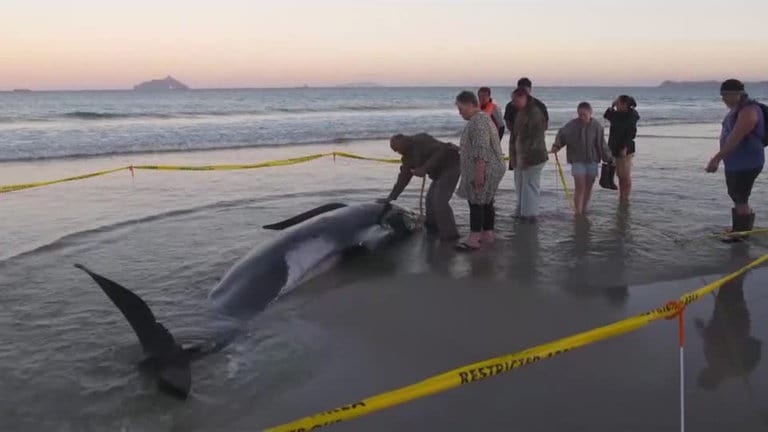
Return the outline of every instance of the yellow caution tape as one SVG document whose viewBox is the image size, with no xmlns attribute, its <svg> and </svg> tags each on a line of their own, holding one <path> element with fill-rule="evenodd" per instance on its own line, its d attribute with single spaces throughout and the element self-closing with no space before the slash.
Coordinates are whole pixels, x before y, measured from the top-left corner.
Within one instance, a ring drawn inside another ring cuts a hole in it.
<svg viewBox="0 0 768 432">
<path fill-rule="evenodd" d="M 77 180 L 85 179 L 108 174 L 127 169 L 127 166 L 118 168 L 102 171 L 66 178 L 56 180 L 12 185 L 0 185 L 0 194 L 10 192 L 26 189 L 44 186 Z"/>
<path fill-rule="evenodd" d="M 251 164 L 229 164 L 188 166 L 170 165 L 148 165 L 128 166 L 71 177 L 48 181 L 22 184 L 4 185 L 0 185 L 0 194 L 10 192 L 77 180 L 85 179 L 108 174 L 123 170 L 137 170 L 190 171 L 238 170 L 283 166 L 304 163 L 324 157 L 329 156 L 386 163 L 400 163 L 401 159 L 392 159 L 369 157 L 343 152 L 337 152 L 320 153 L 294 158 L 269 161 Z"/>
<path fill-rule="evenodd" d="M 566 180 L 557 153 L 554 153 L 557 168 L 560 180 L 564 190 L 566 197 L 566 199 L 570 205 L 572 210 L 575 211 L 575 205 L 568 188 Z"/>
<path fill-rule="evenodd" d="M 307 162 L 328 156 L 344 158 L 395 164 L 400 163 L 401 159 L 387 158 L 380 158 L 357 155 L 352 153 L 334 151 L 332 152 L 314 154 L 300 157 L 249 164 L 194 165 L 190 166 L 172 165 L 146 165 L 128 166 L 71 177 L 47 181 L 22 184 L 0 185 L 0 194 L 27 189 L 101 176 L 123 170 L 147 170 L 170 171 L 206 171 L 229 170 L 242 170 L 292 165 Z M 505 160 L 510 159 L 505 156 Z"/>
<path fill-rule="evenodd" d="M 304 163 L 330 155 L 331 153 L 321 153 L 301 157 L 250 164 L 233 164 L 211 165 L 186 166 L 166 165 L 144 165 L 132 166 L 137 170 L 168 170 L 191 171 L 235 170 L 253 169 L 260 168 L 282 166 Z"/>
<path fill-rule="evenodd" d="M 385 163 L 399 163 L 402 161 L 399 159 L 392 159 L 380 158 L 366 157 L 344 152 L 332 152 L 327 154 L 346 158 L 362 160 L 382 162 Z"/>
<path fill-rule="evenodd" d="M 730 232 L 716 233 L 709 237 L 734 237 L 750 235 L 768 233 L 768 228 L 764 228 L 762 229 L 757 229 L 748 231 Z"/>
<path fill-rule="evenodd" d="M 679 300 L 645 313 L 611 324 L 528 349 L 514 354 L 504 355 L 458 368 L 424 380 L 417 383 L 310 416 L 288 423 L 264 429 L 269 432 L 299 432 L 315 430 L 337 423 L 398 405 L 467 384 L 484 380 L 532 364 L 551 358 L 574 349 L 636 330 L 654 321 L 671 318 L 675 316 L 686 306 L 768 260 L 767 254 L 735 272 L 699 289 L 685 294 Z"/>
<path fill-rule="evenodd" d="M 675 242 L 679 244 L 685 245 L 689 245 L 694 244 L 715 238 L 723 239 L 724 238 L 747 236 L 755 235 L 764 234 L 768 233 L 768 228 L 761 228 L 748 231 L 730 232 L 714 233 L 700 237 L 695 238 L 691 239 L 676 239 Z"/>
</svg>

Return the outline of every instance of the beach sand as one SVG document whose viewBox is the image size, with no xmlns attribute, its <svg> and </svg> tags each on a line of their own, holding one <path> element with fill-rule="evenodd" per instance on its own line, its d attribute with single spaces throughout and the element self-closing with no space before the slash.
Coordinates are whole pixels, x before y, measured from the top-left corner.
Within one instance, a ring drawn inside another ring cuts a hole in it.
<svg viewBox="0 0 768 432">
<path fill-rule="evenodd" d="M 690 126 L 645 127 L 635 160 L 634 193 L 629 211 L 619 210 L 616 192 L 596 189 L 588 223 L 573 221 L 551 158 L 542 175 L 542 219 L 538 226 L 518 225 L 510 218 L 514 208 L 512 172 L 506 174 L 497 198 L 499 241 L 492 249 L 467 255 L 417 236 L 374 257 L 358 257 L 281 299 L 252 322 L 249 338 L 193 365 L 194 395 L 185 405 L 163 396 L 134 369 L 142 354 L 134 333 L 100 290 L 71 264 L 81 262 L 139 292 L 174 335 L 195 335 L 200 304 L 221 275 L 253 246 L 276 234 L 260 227 L 331 201 L 362 202 L 386 196 L 395 180 L 398 165 L 327 157 L 300 165 L 240 171 L 137 171 L 134 179 L 127 170 L 96 178 L 0 195 L 0 337 L 5 342 L 0 347 L 0 430 L 87 430 L 168 431 L 255 430 L 345 404 L 469 363 L 553 340 L 657 307 L 767 252 L 768 238 L 754 237 L 743 254 L 713 239 L 693 241 L 730 225 L 730 208 L 722 173 L 707 175 L 703 169 L 715 147 L 712 125 L 695 130 L 702 138 L 662 138 L 691 135 Z M 585 430 L 596 431 L 671 430 L 679 428 L 678 333 L 673 322 L 657 322 L 638 332 L 568 353 L 534 366 L 334 426 L 327 430 Z M 686 388 L 688 430 L 765 430 L 767 371 L 760 362 L 746 379 L 730 376 L 714 391 L 697 386 L 697 376 L 707 363 L 702 337 L 695 330 L 694 318 L 711 319 L 715 302 L 710 296 L 687 309 Z M 383 140 L 359 143 L 65 159 L 0 163 L 0 184 L 46 180 L 128 165 L 250 163 L 336 150 L 387 158 L 395 157 Z M 744 295 L 751 319 L 748 333 L 765 341 L 768 270 L 755 270 L 744 281 Z M 752 196 L 759 227 L 767 226 L 765 188 L 759 178 Z M 398 202 L 417 210 L 420 181 L 414 180 Z M 467 205 L 455 197 L 452 202 L 462 233 L 468 229 Z M 736 319 L 739 335 L 720 339 L 743 341 L 744 317 Z"/>
</svg>

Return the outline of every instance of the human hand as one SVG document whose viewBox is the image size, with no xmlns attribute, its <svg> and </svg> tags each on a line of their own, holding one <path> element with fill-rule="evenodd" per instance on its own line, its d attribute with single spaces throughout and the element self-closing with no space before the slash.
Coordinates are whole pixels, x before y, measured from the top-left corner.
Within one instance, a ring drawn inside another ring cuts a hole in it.
<svg viewBox="0 0 768 432">
<path fill-rule="evenodd" d="M 557 148 L 553 146 L 550 150 L 551 155 L 552 154 L 554 154 L 558 153 L 559 149 L 557 149 Z"/>
<path fill-rule="evenodd" d="M 715 155 L 709 162 L 705 170 L 709 173 L 713 173 L 717 171 L 720 163 L 721 159 L 719 155 Z"/>
<path fill-rule="evenodd" d="M 626 147 L 622 149 L 620 155 L 621 153 L 621 157 L 626 157 L 627 155 L 628 150 Z"/>
<path fill-rule="evenodd" d="M 423 167 L 419 167 L 411 170 L 412 174 L 417 177 L 423 177 L 426 175 L 426 171 Z"/>
<path fill-rule="evenodd" d="M 478 191 L 484 189 L 485 185 L 485 173 L 483 172 L 476 171 L 473 183 L 475 187 Z"/>
<path fill-rule="evenodd" d="M 482 178 L 478 178 L 476 175 L 474 182 L 474 183 L 476 190 L 480 191 L 484 189 L 485 185 L 485 179 L 481 177 Z"/>
</svg>

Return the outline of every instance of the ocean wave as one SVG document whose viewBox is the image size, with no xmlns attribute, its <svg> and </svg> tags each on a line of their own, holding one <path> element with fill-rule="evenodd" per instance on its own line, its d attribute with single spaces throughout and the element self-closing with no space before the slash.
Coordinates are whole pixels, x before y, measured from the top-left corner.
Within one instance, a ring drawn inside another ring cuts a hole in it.
<svg viewBox="0 0 768 432">
<path fill-rule="evenodd" d="M 315 117 L 319 114 L 344 114 L 363 115 L 368 113 L 379 115 L 389 113 L 403 115 L 416 112 L 429 113 L 451 116 L 456 114 L 446 105 L 423 103 L 399 104 L 377 104 L 353 104 L 325 106 L 265 106 L 257 108 L 217 110 L 215 109 L 156 111 L 118 112 L 80 110 L 62 113 L 0 116 L 0 124 L 9 125 L 22 123 L 70 120 L 89 122 L 114 122 L 119 121 L 193 119 L 240 117 L 274 117 L 282 114 L 293 117 L 304 114 Z M 718 122 L 722 119 L 710 113 L 700 113 L 687 118 L 673 114 L 668 116 L 660 112 L 652 113 L 643 113 L 639 125 L 644 126 L 655 126 L 697 124 Z M 552 108 L 552 127 L 558 127 L 572 118 L 569 111 L 561 113 Z"/>
<path fill-rule="evenodd" d="M 35 148 L 18 147 L 14 150 L 4 151 L 0 145 L 0 162 L 16 162 L 61 159 L 75 159 L 146 154 L 160 154 L 256 148 L 266 148 L 323 145 L 343 145 L 354 142 L 365 141 L 386 141 L 396 131 L 408 134 L 420 132 L 427 132 L 437 137 L 457 144 L 461 131 L 461 126 L 453 127 L 418 127 L 411 126 L 399 129 L 390 125 L 376 129 L 333 133 L 318 137 L 312 134 L 294 134 L 272 141 L 253 141 L 254 137 L 244 134 L 244 142 L 218 142 L 211 140 L 191 141 L 155 142 L 151 144 L 126 144 L 118 139 L 109 145 L 100 145 L 96 142 L 92 145 L 75 147 L 59 146 L 47 146 Z M 700 122 L 655 122 L 649 125 L 640 125 L 638 138 L 708 140 L 717 138 L 715 134 L 707 137 L 706 132 L 682 131 L 678 132 L 653 129 L 644 131 L 643 127 L 654 126 L 696 124 L 707 124 Z M 552 123 L 546 135 L 551 138 L 556 134 L 561 124 Z M 503 140 L 508 141 L 508 134 Z"/>
<path fill-rule="evenodd" d="M 65 118 L 69 118 L 83 120 L 100 120 L 123 119 L 146 118 L 166 119 L 175 117 L 171 114 L 155 113 L 115 113 L 101 112 L 79 111 L 65 113 L 60 117 Z"/>
<path fill-rule="evenodd" d="M 387 140 L 391 137 L 392 133 L 373 133 L 352 137 L 338 136 L 325 139 L 318 139 L 302 141 L 298 140 L 281 143 L 253 143 L 231 144 L 203 144 L 188 146 L 167 144 L 163 145 L 156 145 L 151 148 L 137 147 L 127 149 L 123 147 L 108 148 L 97 146 L 92 147 L 89 151 L 85 151 L 55 154 L 51 153 L 35 154 L 20 156 L 0 156 L 0 162 L 17 162 L 62 159 L 82 159 L 109 156 L 119 156 L 145 154 L 157 154 L 242 149 L 307 146 L 337 144 L 342 145 L 356 141 Z M 430 132 L 435 136 L 441 138 L 448 138 L 458 140 L 461 130 L 442 130 Z"/>
<path fill-rule="evenodd" d="M 58 119 L 64 119 L 90 121 L 150 119 L 161 120 L 191 118 L 248 116 L 264 116 L 282 113 L 287 114 L 347 113 L 386 112 L 430 110 L 444 110 L 442 106 L 431 106 L 426 105 L 355 105 L 324 107 L 267 107 L 259 109 L 229 110 L 207 110 L 197 111 L 187 110 L 171 112 L 124 112 L 74 111 L 61 114 L 55 114 L 48 117 L 0 117 L 0 123 L 15 123 L 41 121 L 52 121 Z"/>
</svg>

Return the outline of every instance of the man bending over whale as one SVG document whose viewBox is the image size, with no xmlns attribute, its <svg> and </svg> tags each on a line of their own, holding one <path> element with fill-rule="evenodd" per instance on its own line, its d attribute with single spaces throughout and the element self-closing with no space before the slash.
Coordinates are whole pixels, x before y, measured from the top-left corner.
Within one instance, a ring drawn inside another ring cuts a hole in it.
<svg viewBox="0 0 768 432">
<path fill-rule="evenodd" d="M 428 232 L 437 232 L 441 240 L 450 241 L 459 237 L 453 212 L 449 202 L 456 188 L 460 174 L 460 166 L 459 149 L 455 144 L 441 142 L 430 135 L 425 133 L 409 136 L 398 134 L 391 137 L 390 144 L 392 150 L 402 155 L 402 160 L 399 174 L 396 182 L 390 194 L 384 201 L 395 201 L 409 183 L 413 176 L 422 177 L 428 174 L 432 181 L 426 196 L 426 214 L 425 227 Z"/>
</svg>

